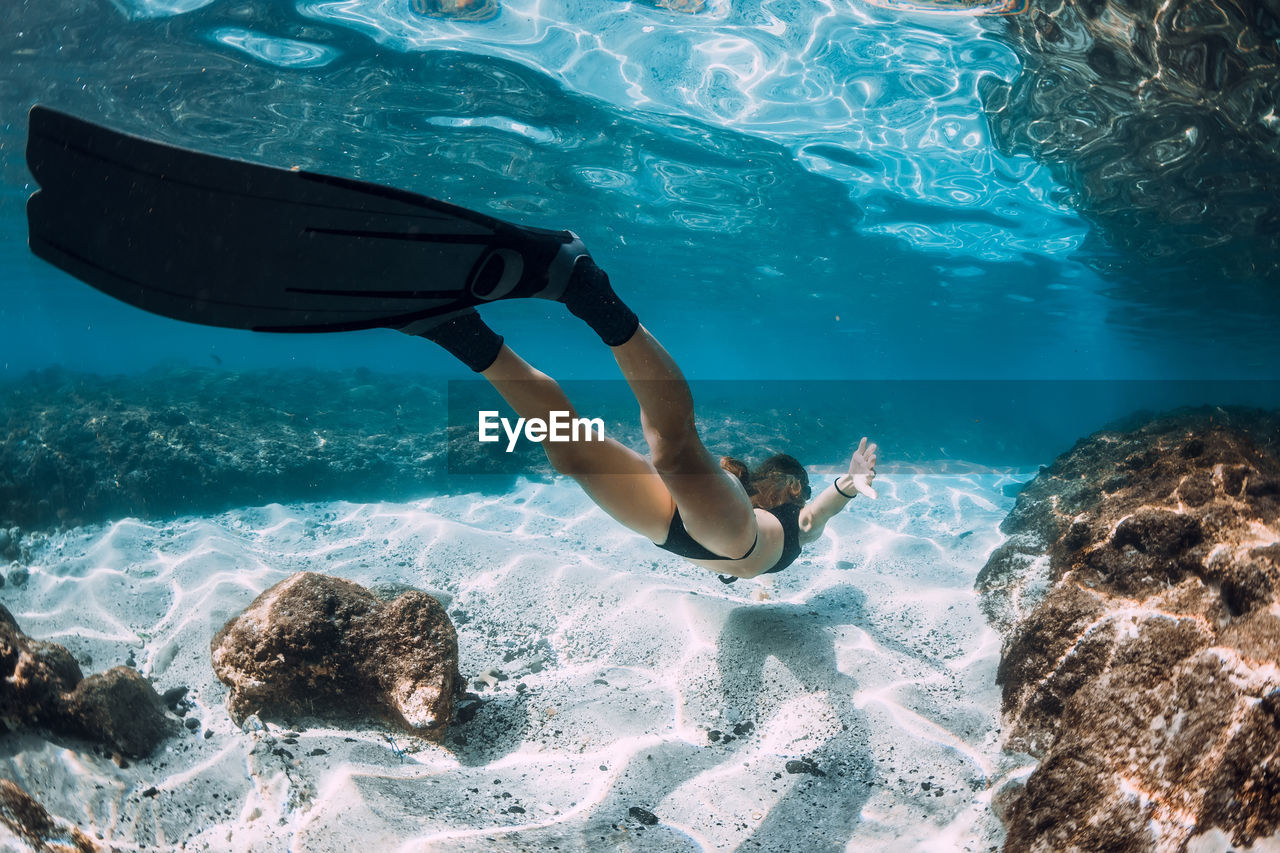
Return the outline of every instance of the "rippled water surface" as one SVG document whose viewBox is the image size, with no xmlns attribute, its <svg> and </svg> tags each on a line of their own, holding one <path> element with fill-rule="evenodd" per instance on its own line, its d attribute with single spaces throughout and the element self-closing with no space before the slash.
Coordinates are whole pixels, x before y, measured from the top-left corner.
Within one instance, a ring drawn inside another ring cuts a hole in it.
<svg viewBox="0 0 1280 853">
<path fill-rule="evenodd" d="M 1182 162 L 1198 155 L 1159 147 L 1158 133 L 1128 158 L 1124 132 L 1111 132 L 1108 165 L 1061 137 L 1083 104 L 1102 102 L 1099 86 L 1139 90 L 1101 72 L 1142 63 L 1094 63 L 1108 17 L 1091 3 L 1094 26 L 1068 26 L 1080 10 L 1003 3 L 927 2 L 662 0 L 655 4 L 561 0 L 311 0 L 293 3 L 118 0 L 83 4 L 64 2 L 7 5 L 2 12 L 0 264 L 5 271 L 1 362 L 9 372 L 51 363 L 127 370 L 172 357 L 240 364 L 289 362 L 454 369 L 443 355 L 386 331 L 315 339 L 257 336 L 182 326 L 119 306 L 28 257 L 21 204 L 32 189 L 22 156 L 28 107 L 42 102 L 147 136 L 222 154 L 403 186 L 521 222 L 576 230 L 689 372 L 705 377 L 1251 377 L 1276 375 L 1276 277 L 1265 248 L 1229 239 L 1244 229 L 1267 233 L 1268 152 L 1265 85 L 1223 97 L 1252 99 L 1240 122 L 1256 145 L 1217 144 L 1219 184 L 1161 203 L 1115 204 L 1104 188 L 1160 186 L 1165 173 L 1138 169 L 1152 150 Z M 606 375 L 611 365 L 554 305 L 497 305 L 491 319 L 512 342 L 560 375 Z M 1203 97 L 1168 108 L 1207 127 L 1228 113 Z M 1230 253 L 1189 257 L 1168 250 L 1220 246 L 1225 232 Z M 1214 216 L 1193 217 L 1195 199 Z"/>
</svg>

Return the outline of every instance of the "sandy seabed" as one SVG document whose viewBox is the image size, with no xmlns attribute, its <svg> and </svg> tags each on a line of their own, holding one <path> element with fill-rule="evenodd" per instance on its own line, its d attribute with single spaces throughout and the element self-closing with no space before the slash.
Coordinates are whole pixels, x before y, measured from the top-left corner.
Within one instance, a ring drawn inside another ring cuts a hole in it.
<svg viewBox="0 0 1280 853">
<path fill-rule="evenodd" d="M 506 495 L 460 494 L 401 504 L 276 504 L 160 523 L 130 519 L 58 533 L 36 548 L 25 587 L 5 587 L 2 598 L 29 636 L 66 645 L 87 673 L 130 661 L 162 691 L 184 685 L 192 705 L 181 730 L 148 758 L 120 766 L 87 744 L 16 732 L 0 738 L 0 770 L 61 817 L 112 850 L 321 851 L 692 850 L 991 850 L 1001 843 L 990 795 L 1006 780 L 1031 770 L 999 751 L 998 638 L 980 613 L 973 579 L 1001 537 L 997 527 L 1014 502 L 1001 488 L 1035 472 L 952 463 L 882 470 L 879 501 L 856 500 L 788 571 L 728 586 L 618 526 L 568 482 L 522 483 Z M 229 717 L 208 655 L 211 635 L 263 590 L 298 570 L 324 572 L 366 584 L 402 582 L 441 596 L 458 629 L 462 672 L 483 703 L 440 747 L 371 722 L 251 718 L 243 731 Z M 0 829 L 0 849 L 27 849 Z"/>
</svg>

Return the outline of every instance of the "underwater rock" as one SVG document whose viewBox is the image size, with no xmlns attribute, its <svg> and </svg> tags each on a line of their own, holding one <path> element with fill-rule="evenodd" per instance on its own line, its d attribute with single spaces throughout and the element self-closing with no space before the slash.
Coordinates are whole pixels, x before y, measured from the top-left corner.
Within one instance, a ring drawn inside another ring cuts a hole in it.
<svg viewBox="0 0 1280 853">
<path fill-rule="evenodd" d="M 7 529 L 0 527 L 0 560 L 19 560 L 22 555 L 21 529 L 15 526 Z"/>
<path fill-rule="evenodd" d="M 214 673 L 232 688 L 227 707 L 237 723 L 253 713 L 311 713 L 382 717 L 423 737 L 440 741 L 451 718 L 454 698 L 464 685 L 458 670 L 457 638 L 453 625 L 437 600 L 413 589 L 386 603 L 354 582 L 314 573 L 297 573 L 265 591 L 215 635 L 211 644 Z"/>
<path fill-rule="evenodd" d="M 84 676 L 71 654 L 62 646 L 30 639 L 22 632 L 13 616 L 4 606 L 0 604 L 0 671 L 3 675 L 0 686 L 0 716 L 12 725 L 51 725 L 60 718 L 62 697 L 71 692 Z"/>
<path fill-rule="evenodd" d="M 1029 0 L 1023 13 L 985 20 L 1021 54 L 1021 72 L 1010 84 L 990 74 L 981 80 L 980 91 L 996 145 L 1007 154 L 1030 154 L 1049 166 L 1055 178 L 1069 189 L 1069 201 L 1104 232 L 1107 243 L 1133 255 L 1133 269 L 1156 260 L 1184 267 L 1203 258 L 1202 266 L 1261 286 L 1280 272 L 1280 125 L 1275 109 L 1280 96 L 1280 3 L 1264 0 Z M 1086 254 L 1105 267 L 1117 262 L 1115 253 L 1104 249 Z M 1185 291 L 1190 275 L 1182 268 L 1177 285 Z"/>
<path fill-rule="evenodd" d="M 127 755 L 142 756 L 149 754 L 157 743 L 174 729 L 166 714 L 163 700 L 141 674 L 127 666 L 117 666 L 100 673 L 92 674 L 81 681 L 65 699 L 65 707 L 84 735 L 114 745 L 117 750 Z"/>
<path fill-rule="evenodd" d="M 36 851 L 87 853 L 97 853 L 101 848 L 79 828 L 51 815 L 34 797 L 10 780 L 0 778 L 0 822 Z"/>
<path fill-rule="evenodd" d="M 1191 835 L 1216 827 L 1242 847 L 1280 830 L 1280 602 L 1280 416 L 1274 413 L 1208 409 L 1180 412 L 1134 429 L 1103 431 L 1081 441 L 1028 484 L 1000 528 L 1010 537 L 990 558 L 976 580 L 987 615 L 1006 636 L 996 680 L 1002 687 L 1007 749 L 1031 754 L 1041 761 L 1022 789 L 1009 793 L 1002 809 L 1008 830 L 1005 851 L 1181 849 Z"/>
<path fill-rule="evenodd" d="M 9 611 L 0 604 L 0 719 L 12 728 L 22 726 L 39 726 L 61 734 L 73 735 L 104 743 L 122 754 L 143 758 L 173 729 L 165 713 L 163 700 L 140 674 L 126 667 L 117 667 L 85 678 L 71 654 L 60 645 L 33 640 L 23 634 Z"/>
</svg>

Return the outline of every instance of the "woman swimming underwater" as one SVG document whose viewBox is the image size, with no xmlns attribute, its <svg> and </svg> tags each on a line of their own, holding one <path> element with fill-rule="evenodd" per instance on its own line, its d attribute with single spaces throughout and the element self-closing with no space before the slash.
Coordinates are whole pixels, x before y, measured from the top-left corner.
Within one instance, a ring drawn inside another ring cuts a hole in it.
<svg viewBox="0 0 1280 853">
<path fill-rule="evenodd" d="M 716 463 L 697 435 L 690 387 L 671 357 L 624 304 L 574 233 L 520 226 L 413 193 L 358 181 L 231 160 L 135 137 L 38 105 L 29 114 L 27 159 L 41 188 L 28 201 L 29 246 L 37 255 L 124 302 L 173 318 L 208 325 L 276 332 L 334 332 L 383 327 L 429 338 L 486 378 L 522 418 L 548 420 L 552 411 L 577 416 L 559 384 L 518 357 L 480 318 L 474 307 L 497 299 L 539 297 L 560 300 L 608 345 L 638 402 L 649 458 L 611 439 L 542 444 L 554 469 L 574 478 L 602 510 L 654 543 L 726 577 L 748 577 L 784 569 L 857 492 L 874 498 L 876 447 L 863 438 L 843 475 L 813 499 L 804 467 L 788 455 L 773 456 L 752 474 L 736 459 Z M 85 211 L 110 211 L 84 226 Z"/>
<path fill-rule="evenodd" d="M 725 582 L 783 570 L 797 558 L 802 546 L 820 537 L 827 522 L 860 492 L 873 499 L 877 447 L 862 437 L 845 473 L 812 500 L 807 473 L 797 460 L 785 454 L 774 455 L 751 473 L 742 462 L 725 456 L 718 463 L 702 443 L 696 429 L 691 389 L 674 360 L 615 293 L 607 276 L 589 256 L 580 257 L 560 301 L 591 327 L 610 348 L 640 407 L 643 432 L 651 454 L 648 458 L 611 439 L 542 443 L 553 469 L 574 479 L 594 502 L 617 521 L 663 548 L 721 575 Z M 417 333 L 437 343 L 488 380 L 521 418 L 548 420 L 552 411 L 578 415 L 558 383 L 519 357 L 480 318 L 472 308 L 439 325 Z"/>
</svg>

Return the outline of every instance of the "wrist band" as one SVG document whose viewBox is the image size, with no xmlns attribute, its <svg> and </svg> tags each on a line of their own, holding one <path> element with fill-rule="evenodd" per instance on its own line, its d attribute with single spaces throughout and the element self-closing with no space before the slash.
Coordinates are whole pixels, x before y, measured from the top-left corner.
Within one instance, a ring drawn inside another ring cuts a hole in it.
<svg viewBox="0 0 1280 853">
<path fill-rule="evenodd" d="M 840 490 L 838 484 L 838 478 L 833 482 L 833 486 L 838 493 L 842 496 L 847 499 L 853 499 L 857 494 L 856 489 L 854 494 L 847 494 Z"/>
</svg>

